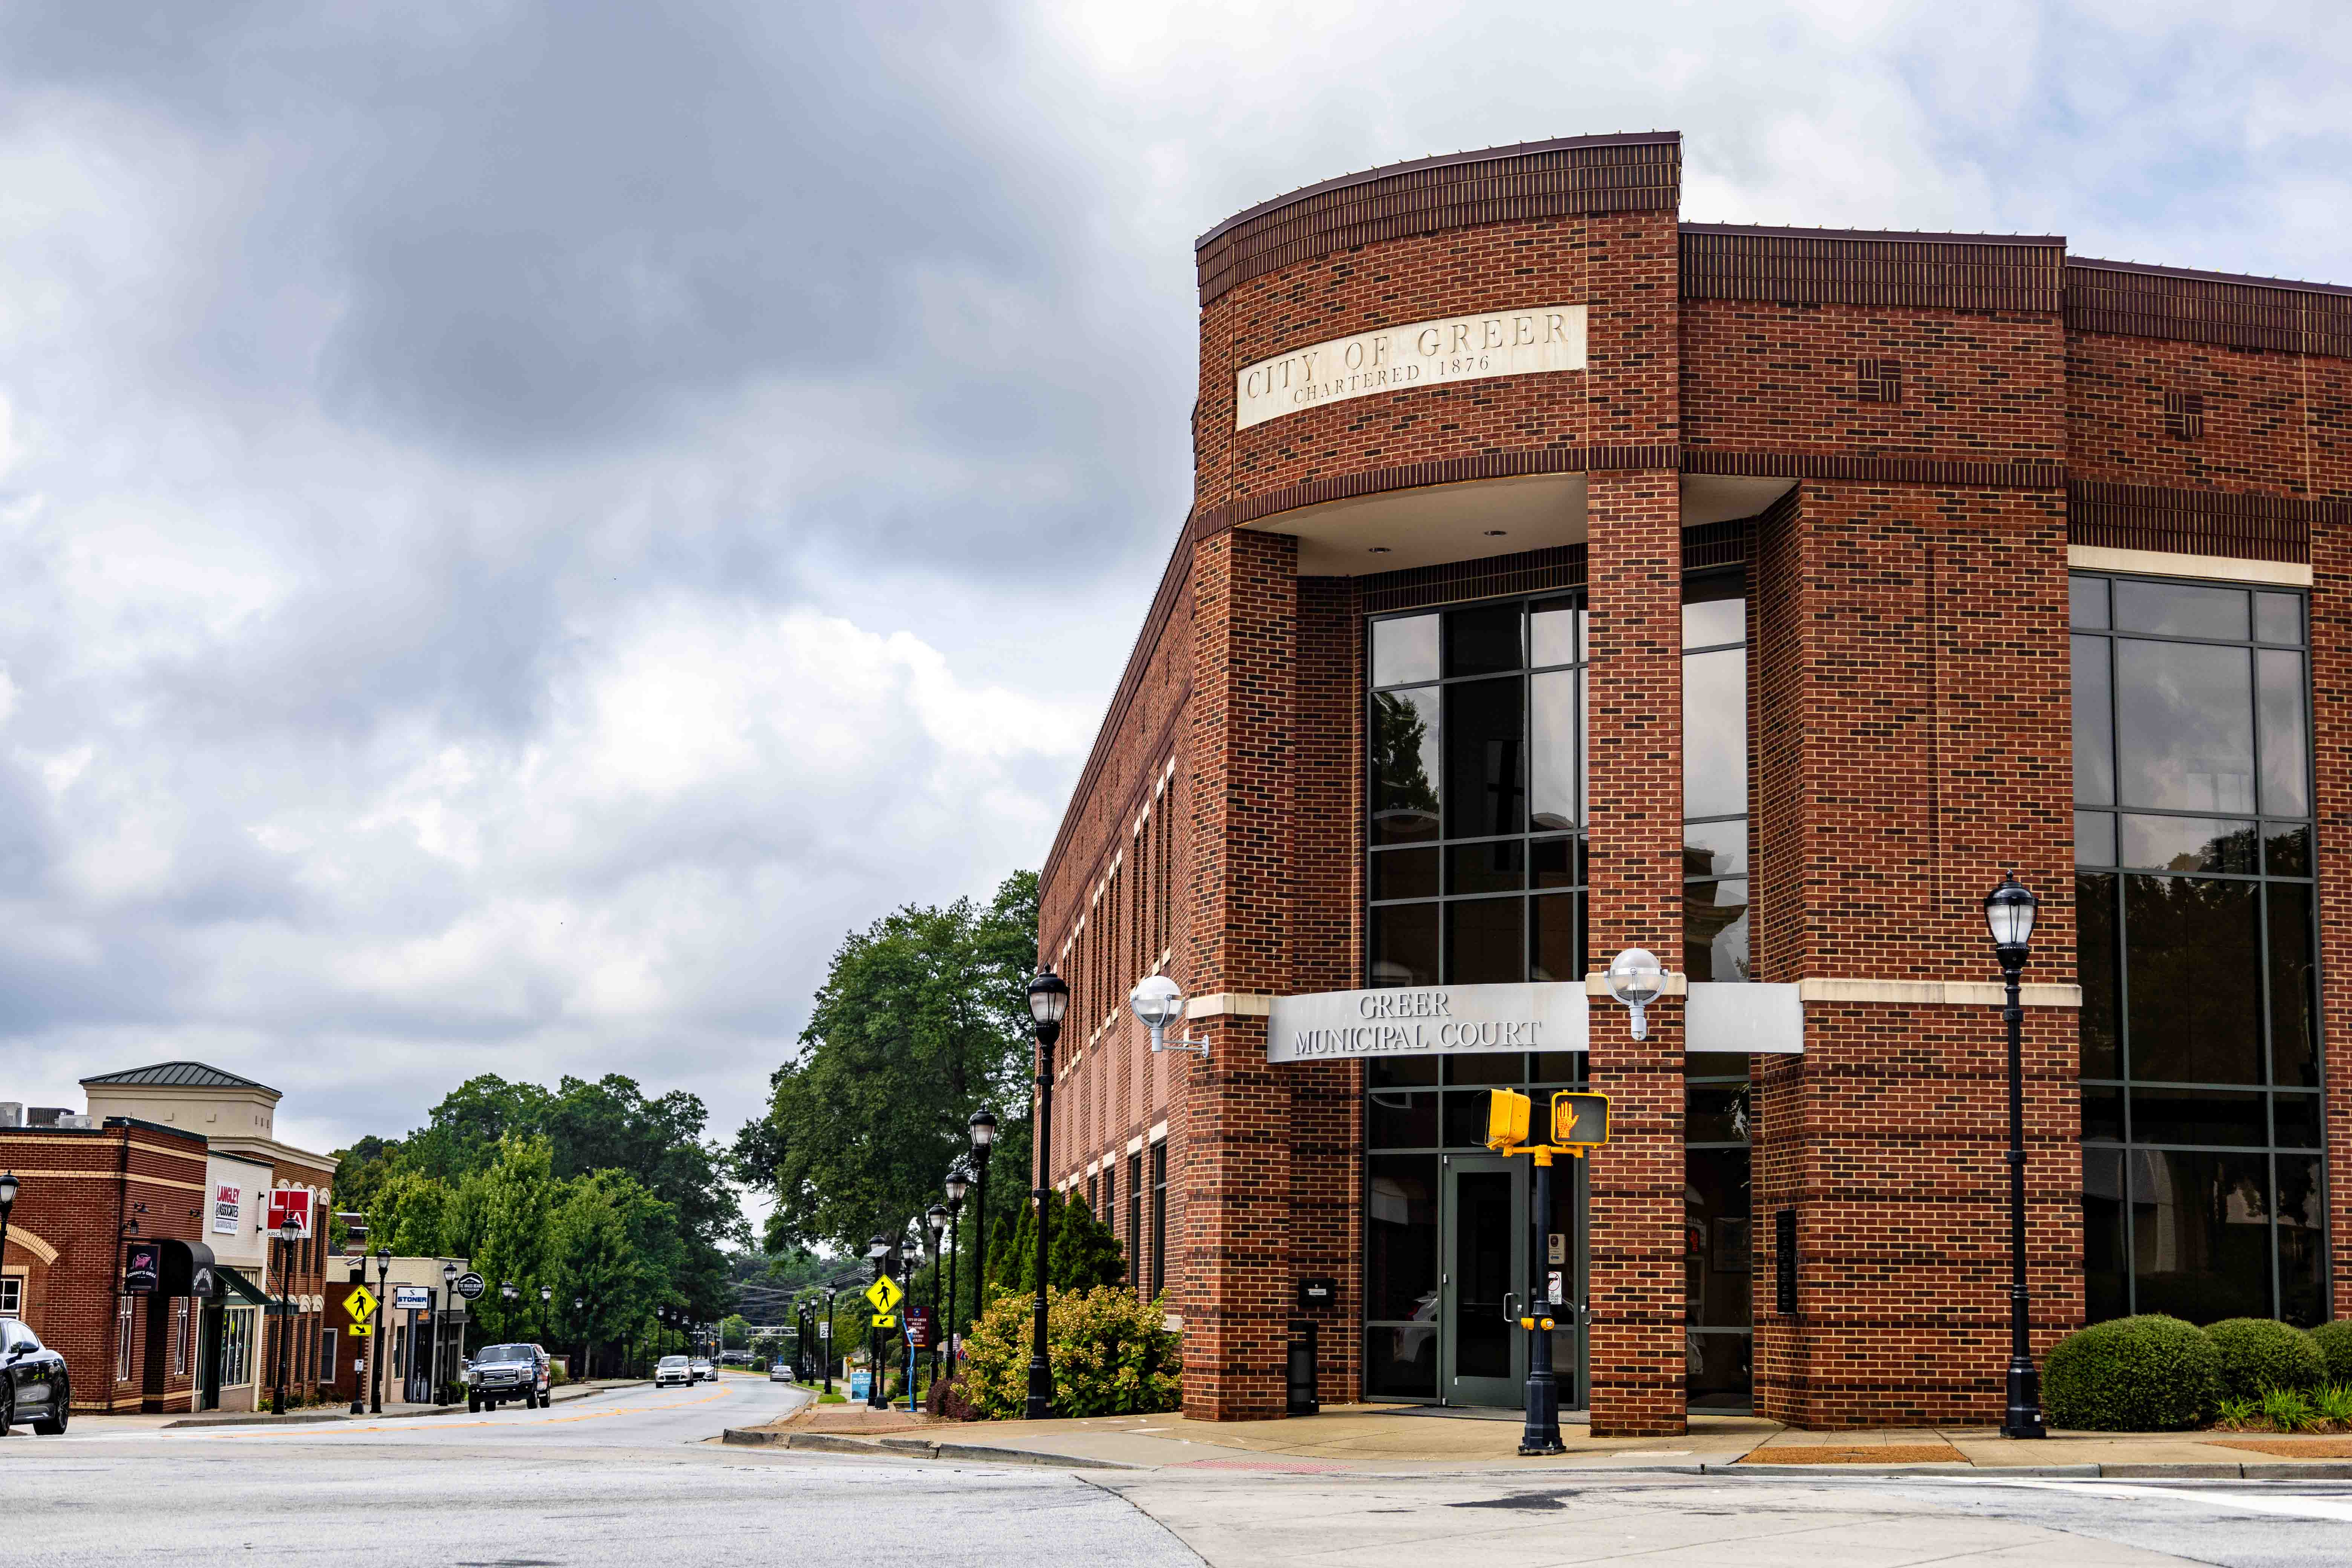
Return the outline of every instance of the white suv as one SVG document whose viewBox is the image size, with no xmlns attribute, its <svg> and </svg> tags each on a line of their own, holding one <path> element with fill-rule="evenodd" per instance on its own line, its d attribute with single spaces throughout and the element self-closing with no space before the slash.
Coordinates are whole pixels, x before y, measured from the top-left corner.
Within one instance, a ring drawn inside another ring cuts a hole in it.
<svg viewBox="0 0 2352 1568">
<path fill-rule="evenodd" d="M 675 1385 L 685 1386 L 693 1384 L 695 1377 L 688 1358 L 681 1354 L 663 1356 L 655 1368 L 654 1383 L 656 1387 Z"/>
</svg>

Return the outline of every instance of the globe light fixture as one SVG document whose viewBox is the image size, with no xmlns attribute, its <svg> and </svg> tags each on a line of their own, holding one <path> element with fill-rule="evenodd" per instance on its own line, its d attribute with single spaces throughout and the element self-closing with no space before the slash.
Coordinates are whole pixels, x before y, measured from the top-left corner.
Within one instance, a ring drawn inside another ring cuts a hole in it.
<svg viewBox="0 0 2352 1568">
<path fill-rule="evenodd" d="M 1631 1011 L 1631 1037 L 1636 1041 L 1647 1038 L 1646 1008 L 1664 994 L 1666 977 L 1659 960 L 1647 950 L 1636 947 L 1622 951 L 1611 963 L 1603 979 L 1612 995 Z"/>
<path fill-rule="evenodd" d="M 1180 1051 L 1197 1053 L 1205 1063 L 1209 1055 L 1209 1041 L 1181 1037 L 1171 1041 L 1166 1038 L 1166 1030 L 1178 1023 L 1182 1015 L 1184 998 L 1181 988 L 1166 974 L 1155 974 L 1143 979 L 1129 992 L 1129 1004 L 1134 1016 L 1149 1029 L 1153 1052 Z"/>
</svg>

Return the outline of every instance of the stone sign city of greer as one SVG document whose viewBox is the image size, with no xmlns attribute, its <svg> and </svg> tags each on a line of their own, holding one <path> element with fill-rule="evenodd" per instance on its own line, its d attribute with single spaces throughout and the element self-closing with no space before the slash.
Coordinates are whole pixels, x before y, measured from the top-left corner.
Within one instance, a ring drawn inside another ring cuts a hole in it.
<svg viewBox="0 0 2352 1568">
<path fill-rule="evenodd" d="M 1453 382 L 1587 368 L 1587 318 L 1583 305 L 1549 305 L 1475 314 L 1384 328 L 1320 342 L 1244 366 L 1235 375 L 1235 428 L 1242 431 L 1275 417 L 1323 403 Z"/>
<path fill-rule="evenodd" d="M 1583 985 L 1571 983 L 1529 983 L 1370 989 L 1272 998 L 1268 1007 L 1267 1060 L 1276 1063 L 1401 1054 L 1470 1054 L 1488 1051 L 1586 1050 L 1589 1039 L 1589 1005 Z"/>
</svg>

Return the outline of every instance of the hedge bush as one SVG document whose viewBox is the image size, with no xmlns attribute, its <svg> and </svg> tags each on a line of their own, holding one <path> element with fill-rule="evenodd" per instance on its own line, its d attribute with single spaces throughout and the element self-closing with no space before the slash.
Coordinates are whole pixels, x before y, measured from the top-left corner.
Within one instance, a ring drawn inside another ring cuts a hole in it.
<svg viewBox="0 0 2352 1568">
<path fill-rule="evenodd" d="M 2220 1376 L 2225 1396 L 2259 1400 L 2272 1389 L 2310 1391 L 2326 1381 L 2327 1365 L 2318 1347 L 2305 1331 L 2271 1319 L 2238 1318 L 2212 1323 L 2204 1331 L 2218 1353 Z"/>
<path fill-rule="evenodd" d="M 1049 1292 L 1047 1316 L 1048 1361 L 1054 1376 L 1053 1413 L 1065 1417 L 1165 1411 L 1177 1406 L 1180 1384 L 1176 1337 L 1163 1328 L 1165 1307 L 1160 1300 L 1143 1301 L 1126 1289 L 1100 1286 L 1084 1292 Z M 957 1383 L 974 1416 L 992 1419 L 1019 1416 L 1025 1408 L 1034 1296 L 1005 1295 L 992 1302 L 968 1337 L 966 1368 Z"/>
<path fill-rule="evenodd" d="M 2326 1368 L 2326 1381 L 2331 1384 L 2352 1388 L 2352 1321 L 2338 1321 L 2321 1325 L 2310 1331 L 2310 1338 L 2321 1353 Z"/>
<path fill-rule="evenodd" d="M 2107 1321 L 2070 1334 L 2051 1351 L 2042 1373 L 2045 1415 L 2053 1426 L 2077 1430 L 2138 1431 L 2181 1430 L 2202 1425 L 2221 1394 L 2218 1352 L 2207 1334 L 2186 1321 L 2157 1313 Z"/>
</svg>

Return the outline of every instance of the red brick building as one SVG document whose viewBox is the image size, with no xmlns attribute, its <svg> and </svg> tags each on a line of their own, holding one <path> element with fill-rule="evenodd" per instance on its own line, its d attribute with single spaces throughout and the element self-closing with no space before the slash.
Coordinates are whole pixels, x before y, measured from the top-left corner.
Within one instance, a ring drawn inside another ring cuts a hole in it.
<svg viewBox="0 0 2352 1568">
<path fill-rule="evenodd" d="M 2009 870 L 2041 898 L 2025 994 L 2032 1292 L 2038 1348 L 2086 1320 L 2135 1310 L 2321 1321 L 2349 1283 L 2343 1048 L 2352 1003 L 2345 630 L 2352 615 L 2352 290 L 2074 258 L 2061 237 L 1757 229 L 1680 221 L 1678 137 L 1658 133 L 1537 143 L 1370 171 L 1265 203 L 1202 237 L 1195 497 L 1044 870 L 1041 948 L 1075 989 L 1057 1061 L 1051 1181 L 1086 1191 L 1183 1326 L 1186 1409 L 1212 1418 L 1282 1414 L 1290 1346 L 1315 1326 L 1316 1397 L 1516 1405 L 1527 1352 L 1503 1321 L 1505 1295 L 1559 1274 L 1562 1399 L 1604 1433 L 1675 1432 L 1692 1408 L 1749 1409 L 1811 1426 L 1998 1418 L 2007 1352 L 2006 1058 L 1981 898 Z M 1487 1089 L 1603 1089 L 1616 1134 L 1533 1216 L 1526 1172 L 1481 1146 Z M 1155 971 L 1179 983 L 1201 1055 L 1151 1052 L 1123 998 Z M 1676 973 L 1639 1042 L 1596 973 L 1636 945 Z"/>
</svg>

